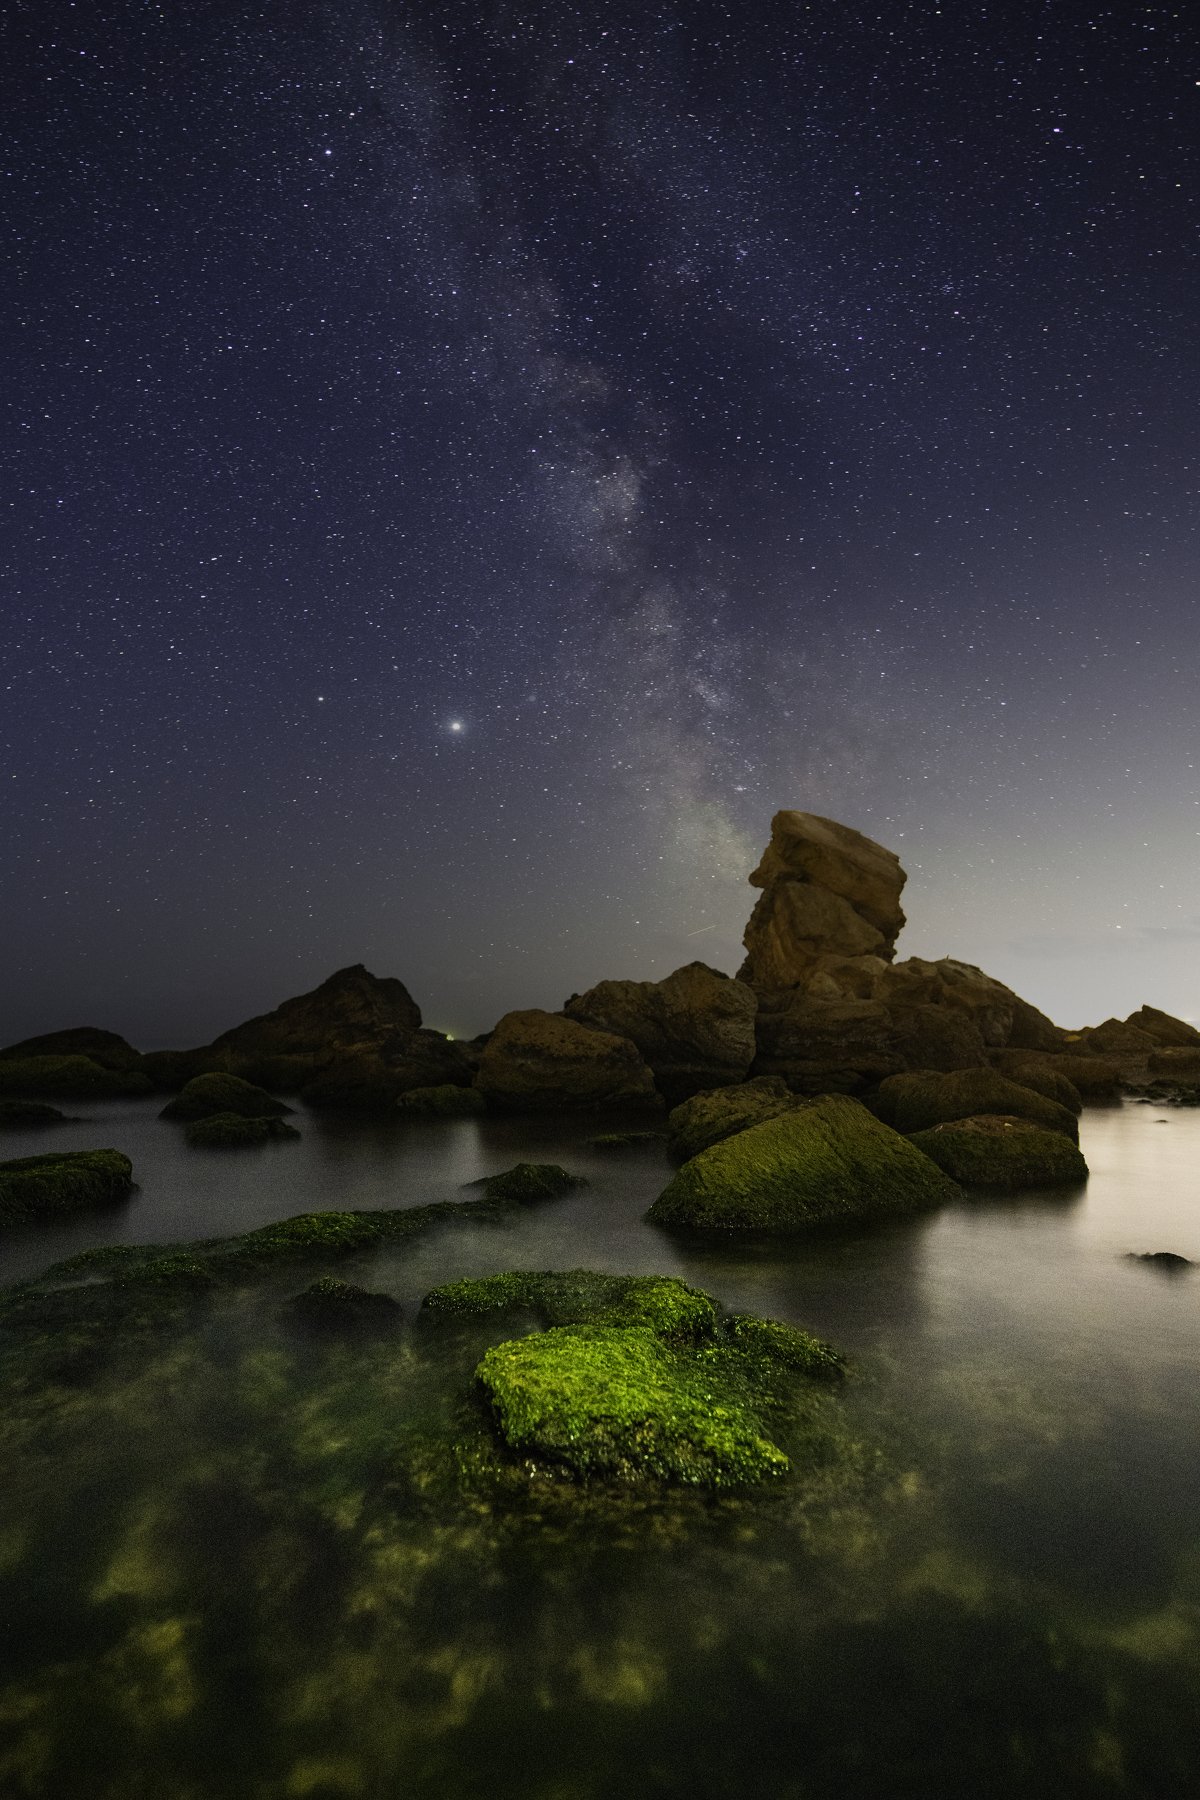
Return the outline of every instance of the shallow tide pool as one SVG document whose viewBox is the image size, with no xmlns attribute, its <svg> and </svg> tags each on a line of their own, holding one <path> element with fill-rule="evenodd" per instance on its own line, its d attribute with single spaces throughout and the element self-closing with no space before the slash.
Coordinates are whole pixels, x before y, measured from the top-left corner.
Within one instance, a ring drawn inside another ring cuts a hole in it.
<svg viewBox="0 0 1200 1800">
<path fill-rule="evenodd" d="M 644 1796 L 1185 1796 L 1200 1787 L 1200 1419 L 1194 1383 L 1200 1340 L 1200 1268 L 1171 1279 L 1126 1252 L 1169 1250 L 1200 1260 L 1200 1112 L 1133 1104 L 1085 1111 L 1080 1138 L 1093 1175 L 1078 1194 L 971 1200 L 902 1226 L 796 1243 L 690 1244 L 643 1223 L 670 1170 L 660 1145 L 604 1153 L 585 1144 L 595 1122 L 366 1122 L 299 1116 L 303 1140 L 236 1154 L 191 1150 L 151 1103 L 121 1101 L 46 1134 L 5 1134 L 3 1156 L 108 1143 L 132 1156 L 140 1191 L 113 1214 L 0 1237 L 4 1279 L 13 1281 L 90 1245 L 221 1237 L 306 1210 L 408 1206 L 463 1197 L 463 1184 L 523 1159 L 561 1162 L 589 1185 L 515 1217 L 436 1230 L 340 1271 L 403 1302 L 405 1326 L 368 1347 L 301 1343 L 279 1322 L 288 1280 L 230 1296 L 100 1379 L 68 1370 L 45 1395 L 15 1390 L 5 1427 L 6 1500 L 0 1520 L 0 1794 L 206 1800 L 397 1795 L 562 1800 Z M 553 1492 L 516 1507 L 424 1485 L 409 1448 L 463 1398 L 485 1337 L 430 1340 L 412 1318 L 427 1288 L 462 1275 L 570 1266 L 681 1276 L 730 1306 L 803 1324 L 845 1351 L 852 1371 L 841 1395 L 821 1401 L 819 1448 L 778 1494 L 717 1502 L 666 1495 L 589 1505 Z"/>
</svg>

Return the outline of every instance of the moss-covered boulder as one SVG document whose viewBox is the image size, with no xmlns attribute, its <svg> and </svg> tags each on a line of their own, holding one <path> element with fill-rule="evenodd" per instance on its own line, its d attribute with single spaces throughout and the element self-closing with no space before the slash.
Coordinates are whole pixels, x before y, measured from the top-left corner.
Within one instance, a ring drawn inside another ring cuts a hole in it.
<svg viewBox="0 0 1200 1800">
<path fill-rule="evenodd" d="M 1008 1079 L 1064 1107 L 1076 1116 L 1081 1113 L 1083 1101 L 1080 1091 L 1068 1077 L 1056 1070 L 1033 1063 L 1020 1063 L 1006 1068 L 1003 1072 Z"/>
<path fill-rule="evenodd" d="M 10 1057 L 0 1060 L 0 1096 L 42 1095 L 72 1099 L 87 1099 L 135 1096 L 152 1092 L 152 1082 L 141 1072 L 109 1069 L 83 1055 L 39 1055 L 27 1057 Z"/>
<path fill-rule="evenodd" d="M 696 1094 L 672 1110 L 668 1116 L 669 1150 L 679 1160 L 689 1159 L 714 1143 L 795 1108 L 799 1103 L 781 1077 L 762 1076 L 738 1086 L 714 1089 Z"/>
<path fill-rule="evenodd" d="M 958 1189 L 928 1158 L 854 1099 L 830 1094 L 712 1145 L 684 1164 L 653 1205 L 647 1217 L 665 1226 L 721 1231 L 764 1230 L 789 1233 L 872 1219 L 899 1216 L 958 1197 Z"/>
<path fill-rule="evenodd" d="M 969 1069 L 948 1073 L 925 1071 L 891 1076 L 882 1083 L 872 1106 L 878 1117 L 901 1133 L 909 1134 L 958 1119 L 993 1114 L 1022 1118 L 1077 1141 L 1078 1120 L 1067 1108 L 990 1069 Z"/>
<path fill-rule="evenodd" d="M 1088 1176 L 1088 1167 L 1080 1150 L 1059 1132 L 1048 1130 L 1013 1116 L 985 1115 L 944 1123 L 913 1134 L 910 1140 L 954 1180 L 964 1186 L 1004 1190 L 1069 1186 L 1084 1182 Z"/>
<path fill-rule="evenodd" d="M 800 1328 L 783 1322 L 750 1315 L 734 1314 L 724 1320 L 725 1335 L 742 1353 L 771 1362 L 821 1380 L 840 1380 L 845 1372 L 844 1358 L 827 1343 Z"/>
<path fill-rule="evenodd" d="M 488 1037 L 474 1082 L 492 1107 L 503 1111 L 528 1112 L 620 1107 L 659 1110 L 662 1104 L 650 1069 L 631 1040 L 534 1008 L 505 1014 Z"/>
<path fill-rule="evenodd" d="M 661 1144 L 665 1142 L 665 1134 L 654 1130 L 629 1130 L 608 1132 L 597 1134 L 585 1140 L 588 1147 L 599 1151 L 614 1152 L 639 1148 L 654 1144 Z"/>
<path fill-rule="evenodd" d="M 61 1110 L 47 1103 L 33 1100 L 0 1100 L 0 1130 L 17 1129 L 46 1125 L 64 1121 L 66 1117 Z"/>
<path fill-rule="evenodd" d="M 195 1147 L 214 1148 L 242 1148 L 275 1141 L 299 1140 L 301 1133 L 281 1118 L 246 1117 L 232 1112 L 223 1112 L 187 1122 L 184 1134 L 187 1142 Z"/>
<path fill-rule="evenodd" d="M 521 1163 L 508 1170 L 490 1177 L 485 1177 L 469 1185 L 482 1188 L 487 1201 L 508 1204 L 530 1204 L 558 1197 L 582 1183 L 582 1178 L 570 1174 L 558 1165 Z"/>
<path fill-rule="evenodd" d="M 521 1455 L 560 1466 L 577 1477 L 651 1478 L 716 1487 L 745 1486 L 785 1476 L 791 1468 L 787 1456 L 769 1439 L 749 1397 L 725 1387 L 703 1363 L 669 1345 L 647 1327 L 573 1326 L 556 1328 L 500 1344 L 486 1353 L 475 1375 L 491 1406 L 498 1431 L 507 1448 Z"/>
<path fill-rule="evenodd" d="M 691 1339 L 713 1333 L 718 1312 L 709 1295 L 675 1278 L 660 1276 L 614 1276 L 581 1269 L 566 1271 L 517 1271 L 447 1283 L 427 1293 L 422 1303 L 422 1314 L 474 1318 L 495 1314 L 523 1314 L 543 1326 L 590 1324 L 647 1328 L 668 1339 Z"/>
<path fill-rule="evenodd" d="M 1119 1091 L 1121 1072 L 1117 1062 L 1081 1054 L 1032 1052 L 1021 1050 L 1001 1050 L 990 1053 L 992 1062 L 1001 1073 L 1018 1082 L 1032 1070 L 1059 1074 L 1066 1078 L 1085 1103 L 1115 1099 Z"/>
<path fill-rule="evenodd" d="M 366 1289 L 332 1276 L 324 1276 L 315 1280 L 287 1303 L 285 1311 L 290 1320 L 311 1330 L 334 1333 L 395 1328 L 402 1316 L 399 1303 L 390 1295 Z"/>
<path fill-rule="evenodd" d="M 247 1119 L 279 1117 L 292 1111 L 284 1103 L 262 1089 L 235 1076 L 219 1073 L 208 1073 L 190 1079 L 177 1097 L 163 1108 L 160 1117 L 178 1121 L 193 1121 L 221 1114 L 233 1114 Z"/>
<path fill-rule="evenodd" d="M 400 1095 L 395 1102 L 395 1110 L 402 1115 L 414 1117 L 466 1117 L 486 1114 L 486 1102 L 482 1094 L 474 1088 L 445 1083 L 437 1085 L 414 1088 Z"/>
<path fill-rule="evenodd" d="M 0 1163 L 0 1217 L 65 1213 L 110 1204 L 126 1197 L 133 1188 L 131 1159 L 116 1150 L 106 1149 L 44 1154 Z"/>
</svg>

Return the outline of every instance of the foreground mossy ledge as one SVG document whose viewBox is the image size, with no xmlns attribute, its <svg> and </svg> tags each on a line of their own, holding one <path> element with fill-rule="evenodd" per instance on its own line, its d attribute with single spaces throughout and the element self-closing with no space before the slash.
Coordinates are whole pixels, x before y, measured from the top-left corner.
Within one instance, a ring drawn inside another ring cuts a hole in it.
<svg viewBox="0 0 1200 1800">
<path fill-rule="evenodd" d="M 133 1190 L 132 1165 L 129 1158 L 112 1148 L 84 1151 L 47 1153 L 0 1163 L 0 1218 L 59 1214 L 108 1205 L 125 1198 Z"/>
<path fill-rule="evenodd" d="M 960 1190 L 929 1157 L 851 1098 L 834 1095 L 808 1102 L 708 1146 L 683 1165 L 649 1211 L 648 1218 L 665 1226 L 718 1231 L 758 1230 L 788 1233 L 900 1216 L 959 1198 Z"/>
</svg>

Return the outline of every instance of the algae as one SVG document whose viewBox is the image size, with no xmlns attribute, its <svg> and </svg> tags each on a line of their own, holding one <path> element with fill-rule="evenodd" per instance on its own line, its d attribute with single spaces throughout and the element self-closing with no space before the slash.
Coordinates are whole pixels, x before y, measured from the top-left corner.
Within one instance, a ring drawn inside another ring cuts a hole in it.
<svg viewBox="0 0 1200 1800">
<path fill-rule="evenodd" d="M 29 1214 L 56 1214 L 107 1205 L 122 1199 L 132 1191 L 132 1162 L 121 1153 L 108 1148 L 85 1151 L 47 1153 L 0 1163 L 0 1216 L 14 1217 Z"/>
<path fill-rule="evenodd" d="M 1088 1166 L 1080 1150 L 1060 1133 L 1040 1128 L 1014 1116 L 983 1115 L 945 1123 L 912 1134 L 910 1140 L 951 1178 L 966 1187 L 1006 1190 L 1070 1186 L 1088 1180 Z"/>
<path fill-rule="evenodd" d="M 280 1117 L 293 1110 L 263 1089 L 228 1073 L 205 1073 L 190 1079 L 178 1095 L 163 1108 L 160 1117 L 180 1121 L 194 1121 L 220 1114 L 233 1114 L 248 1118 Z"/>
</svg>

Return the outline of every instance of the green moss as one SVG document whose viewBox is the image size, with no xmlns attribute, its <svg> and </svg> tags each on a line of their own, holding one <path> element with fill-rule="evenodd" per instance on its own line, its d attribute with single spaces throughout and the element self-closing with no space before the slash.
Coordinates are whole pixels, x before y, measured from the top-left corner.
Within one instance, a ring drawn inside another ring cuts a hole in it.
<svg viewBox="0 0 1200 1800">
<path fill-rule="evenodd" d="M 45 1154 L 0 1163 L 0 1216 L 18 1216 L 26 1214 L 54 1214 L 105 1205 L 124 1198 L 132 1189 L 132 1165 L 128 1157 L 112 1149 Z"/>
<path fill-rule="evenodd" d="M 0 1129 L 17 1129 L 60 1122 L 66 1118 L 61 1110 L 49 1104 L 32 1100 L 9 1100 L 0 1102 Z"/>
<path fill-rule="evenodd" d="M 402 1094 L 395 1101 L 395 1109 L 402 1114 L 423 1117 L 458 1117 L 483 1115 L 487 1109 L 483 1095 L 477 1089 L 447 1084 L 414 1088 Z"/>
<path fill-rule="evenodd" d="M 692 1338 L 713 1332 L 717 1312 L 709 1296 L 672 1277 L 618 1277 L 578 1269 L 564 1272 L 510 1272 L 483 1278 L 463 1280 L 437 1287 L 425 1296 L 421 1306 L 426 1313 L 475 1317 L 514 1311 L 529 1313 L 545 1325 L 560 1326 L 579 1324 L 645 1327 L 664 1337 Z"/>
<path fill-rule="evenodd" d="M 664 1142 L 663 1133 L 645 1129 L 597 1134 L 585 1140 L 589 1148 L 615 1151 Z"/>
<path fill-rule="evenodd" d="M 192 1120 L 184 1127 L 187 1142 L 198 1147 L 238 1147 L 258 1145 L 271 1140 L 299 1140 L 300 1132 L 284 1120 L 277 1118 L 248 1117 L 226 1112 Z"/>
<path fill-rule="evenodd" d="M 0 1095 L 49 1095 L 65 1098 L 97 1098 L 141 1095 L 152 1091 L 152 1084 L 144 1073 L 106 1069 L 84 1055 L 38 1056 L 0 1060 Z"/>
<path fill-rule="evenodd" d="M 765 1436 L 760 1418 L 741 1398 L 723 1391 L 718 1377 L 644 1328 L 579 1326 L 554 1329 L 500 1344 L 485 1354 L 475 1373 L 490 1402 L 501 1437 L 512 1451 L 556 1464 L 578 1477 L 653 1478 L 716 1487 L 747 1485 L 784 1476 L 790 1465 L 784 1453 Z"/>
<path fill-rule="evenodd" d="M 1080 1091 L 1066 1075 L 1050 1068 L 1032 1062 L 1028 1064 L 1009 1064 L 1003 1071 L 1008 1079 L 1058 1104 L 1077 1116 L 1081 1113 L 1083 1104 Z"/>
<path fill-rule="evenodd" d="M 319 1278 L 288 1302 L 287 1311 L 292 1319 L 309 1328 L 338 1331 L 391 1327 L 400 1321 L 401 1311 L 398 1303 L 389 1295 L 368 1290 L 331 1276 Z"/>
<path fill-rule="evenodd" d="M 672 1110 L 668 1117 L 669 1147 L 673 1156 L 681 1160 L 689 1159 L 715 1143 L 795 1108 L 798 1101 L 780 1077 L 759 1077 L 744 1084 L 697 1093 Z"/>
<path fill-rule="evenodd" d="M 682 1167 L 649 1211 L 650 1220 L 665 1225 L 720 1231 L 754 1229 L 794 1232 L 874 1218 L 898 1216 L 957 1197 L 957 1189 L 926 1156 L 847 1096 L 825 1096 L 708 1147 Z"/>
<path fill-rule="evenodd" d="M 235 1076 L 222 1073 L 210 1073 L 197 1076 L 188 1081 L 178 1096 L 164 1107 L 160 1115 L 164 1119 L 191 1121 L 226 1113 L 248 1118 L 278 1117 L 292 1110 L 264 1090 Z"/>
<path fill-rule="evenodd" d="M 529 1204 L 558 1197 L 573 1187 L 582 1184 L 582 1178 L 570 1174 L 559 1166 L 528 1163 L 520 1163 L 509 1170 L 470 1184 L 481 1188 L 490 1202 Z"/>
<path fill-rule="evenodd" d="M 1078 1121 L 1067 1108 L 990 1069 L 974 1068 L 947 1073 L 921 1072 L 891 1076 L 881 1084 L 875 1105 L 879 1117 L 904 1134 L 913 1134 L 939 1124 L 979 1115 L 1002 1115 L 1021 1118 L 1077 1141 Z"/>
<path fill-rule="evenodd" d="M 1086 1181 L 1089 1171 L 1082 1153 L 1060 1133 L 1042 1129 L 1018 1118 L 986 1115 L 942 1124 L 914 1134 L 911 1141 L 957 1182 L 965 1186 L 998 1189 L 1038 1188 L 1072 1185 Z"/>
<path fill-rule="evenodd" d="M 778 1321 L 759 1318 L 751 1315 L 735 1314 L 724 1320 L 724 1334 L 739 1350 L 765 1357 L 786 1367 L 819 1379 L 840 1378 L 844 1372 L 844 1359 L 832 1346 L 797 1327 Z"/>
</svg>

